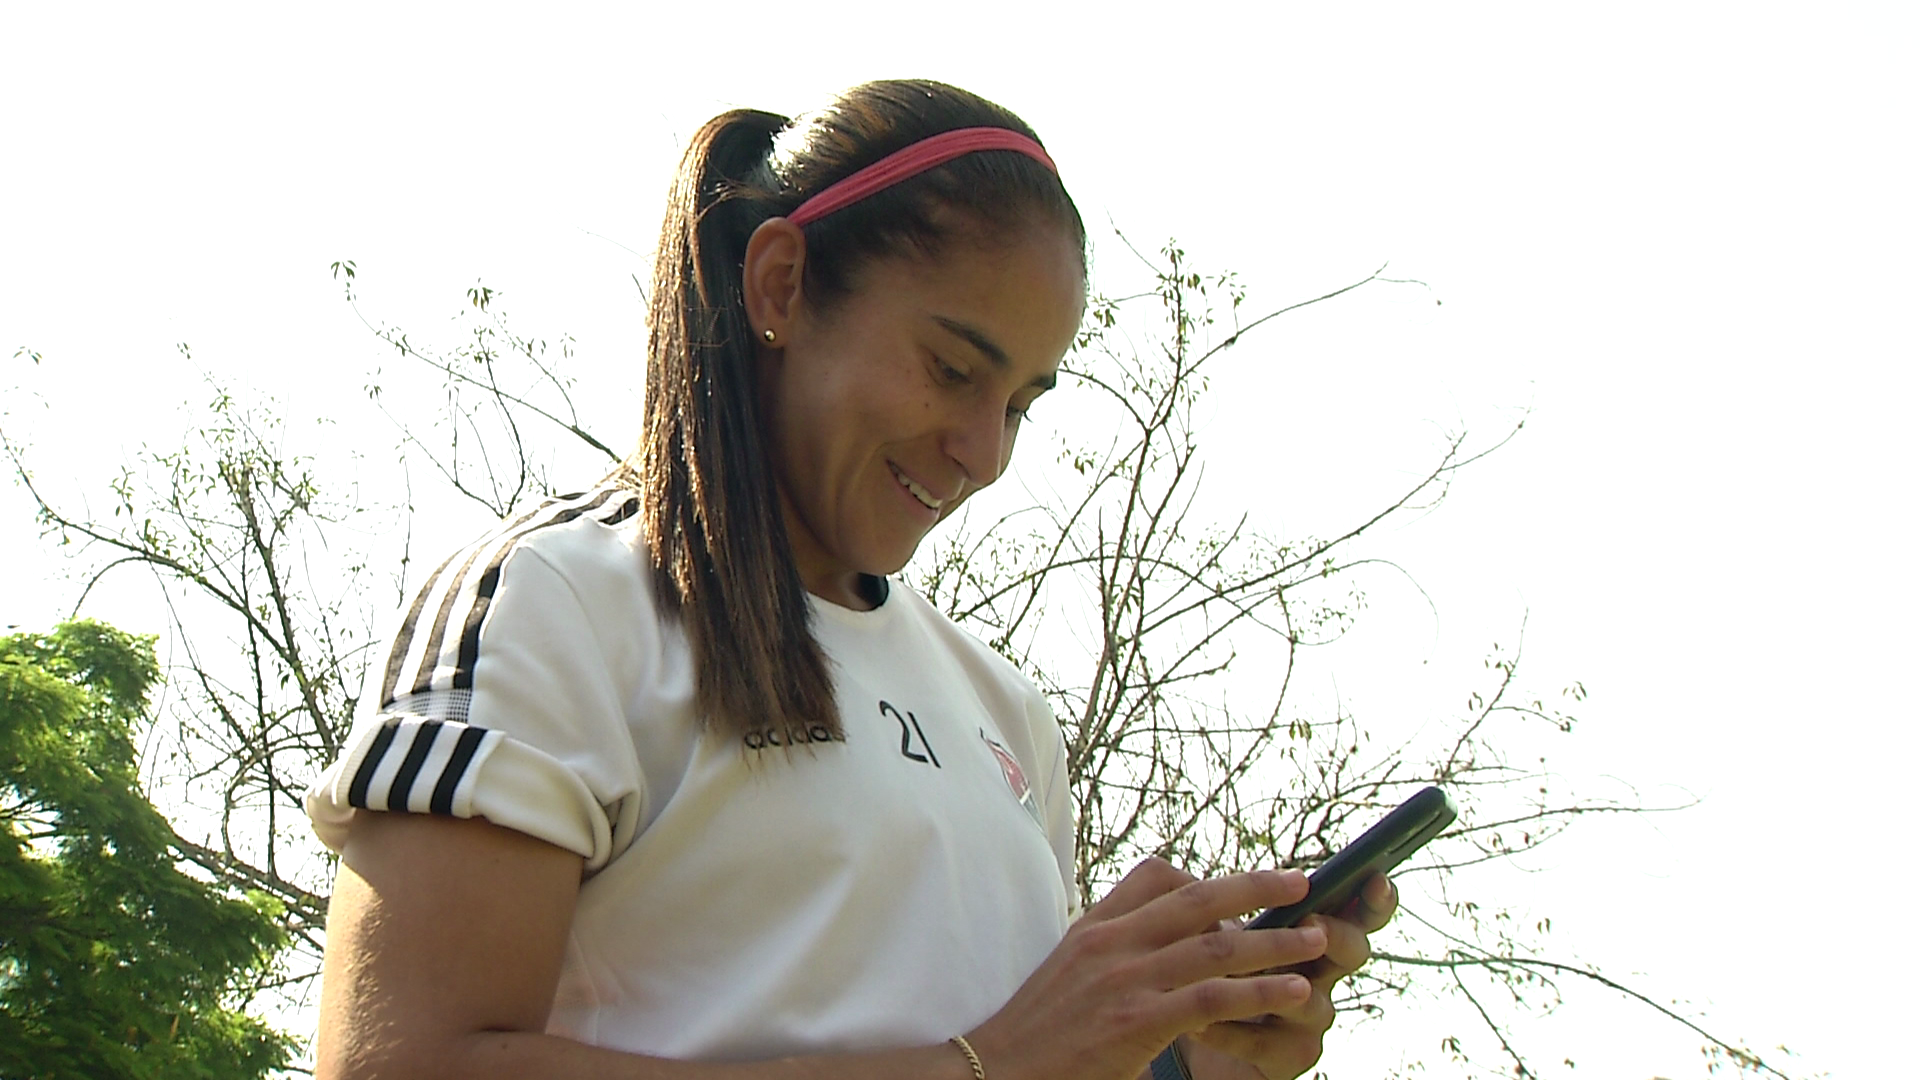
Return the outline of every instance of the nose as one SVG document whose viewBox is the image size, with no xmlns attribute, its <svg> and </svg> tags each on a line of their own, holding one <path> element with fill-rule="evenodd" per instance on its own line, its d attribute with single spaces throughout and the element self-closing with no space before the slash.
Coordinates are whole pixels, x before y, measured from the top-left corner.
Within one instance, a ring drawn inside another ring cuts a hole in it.
<svg viewBox="0 0 1920 1080">
<path fill-rule="evenodd" d="M 1005 404 L 991 399 L 992 395 L 982 395 L 986 400 L 969 403 L 970 407 L 956 415 L 944 434 L 942 450 L 964 471 L 969 488 L 982 488 L 996 481 L 1009 463 L 1016 426 L 1009 421 Z"/>
</svg>

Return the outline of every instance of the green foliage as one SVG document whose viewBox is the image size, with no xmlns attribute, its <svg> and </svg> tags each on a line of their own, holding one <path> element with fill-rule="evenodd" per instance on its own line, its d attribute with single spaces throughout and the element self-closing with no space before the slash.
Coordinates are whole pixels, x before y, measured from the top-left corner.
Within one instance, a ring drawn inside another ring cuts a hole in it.
<svg viewBox="0 0 1920 1080">
<path fill-rule="evenodd" d="M 140 791 L 133 734 L 158 673 L 151 639 L 128 635 L 101 623 L 74 620 L 48 634 L 0 636 L 0 1079 L 77 1080 L 261 1077 L 287 1062 L 289 1040 L 239 1011 L 240 994 L 267 973 L 284 940 L 273 901 L 257 896 L 239 898 L 179 870 L 174 855 L 175 833 Z"/>
</svg>

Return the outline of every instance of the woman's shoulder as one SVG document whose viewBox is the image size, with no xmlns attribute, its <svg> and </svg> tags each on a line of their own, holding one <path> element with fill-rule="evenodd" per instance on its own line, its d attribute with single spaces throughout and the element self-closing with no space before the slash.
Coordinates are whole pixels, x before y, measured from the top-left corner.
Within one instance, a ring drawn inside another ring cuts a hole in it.
<svg viewBox="0 0 1920 1080">
<path fill-rule="evenodd" d="M 581 492 L 556 496 L 502 521 L 445 558 L 414 591 L 411 604 L 401 612 L 393 648 L 418 651 L 426 636 L 425 654 L 434 654 L 437 642 L 450 651 L 457 636 L 462 663 L 469 666 L 482 637 L 511 633 L 528 618 L 500 618 L 502 612 L 541 613 L 535 624 L 566 611 L 576 612 L 575 633 L 595 634 L 602 625 L 641 625 L 646 621 L 627 618 L 638 608 L 652 607 L 650 563 L 639 528 L 639 495 L 628 487 L 609 482 Z"/>
<path fill-rule="evenodd" d="M 562 576 L 581 585 L 595 584 L 591 579 L 644 577 L 649 562 L 639 520 L 640 494 L 621 483 L 610 481 L 585 491 L 555 496 L 529 511 L 503 522 L 480 546 L 498 546 L 501 560 L 520 551 L 531 551 Z"/>
<path fill-rule="evenodd" d="M 435 571 L 434 578 L 454 577 L 485 591 L 491 591 L 512 562 L 529 553 L 577 589 L 594 590 L 622 584 L 639 584 L 649 564 L 639 524 L 640 497 L 638 492 L 614 479 L 586 490 L 549 497 L 532 508 L 504 519 L 450 555 Z"/>
</svg>

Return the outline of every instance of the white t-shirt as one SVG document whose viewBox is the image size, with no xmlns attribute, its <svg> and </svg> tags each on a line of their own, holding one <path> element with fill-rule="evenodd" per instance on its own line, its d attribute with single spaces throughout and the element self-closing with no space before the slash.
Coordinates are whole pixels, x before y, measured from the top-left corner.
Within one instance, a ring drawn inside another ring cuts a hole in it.
<svg viewBox="0 0 1920 1080">
<path fill-rule="evenodd" d="M 1073 912 L 1073 830 L 1061 733 L 1042 695 L 1015 668 L 896 582 L 879 608 L 860 613 L 814 599 L 814 632 L 830 659 L 846 737 L 828 740 L 825 730 L 729 735 L 703 729 L 694 710 L 694 673 L 684 632 L 659 614 L 631 491 L 606 488 L 549 503 L 455 555 L 428 580 L 370 677 L 361 715 L 341 757 L 308 791 L 307 808 L 322 841 L 338 849 L 354 813 L 388 809 L 483 817 L 581 854 L 586 869 L 549 1030 L 591 1044 L 675 1058 L 716 1060 L 931 1044 L 972 1028 L 1002 1006 L 1063 935 Z"/>
</svg>

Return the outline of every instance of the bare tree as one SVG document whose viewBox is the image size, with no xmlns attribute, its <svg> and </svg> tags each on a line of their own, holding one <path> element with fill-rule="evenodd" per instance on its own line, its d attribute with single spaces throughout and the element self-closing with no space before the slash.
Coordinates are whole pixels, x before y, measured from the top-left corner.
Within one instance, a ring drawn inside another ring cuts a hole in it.
<svg viewBox="0 0 1920 1080">
<path fill-rule="evenodd" d="M 1520 1077 L 1535 1073 L 1506 1016 L 1557 1002 L 1556 979 L 1575 976 L 1611 987 L 1694 1029 L 1724 1061 L 1780 1076 L 1760 1057 L 1589 968 L 1543 955 L 1544 921 L 1528 936 L 1510 911 L 1448 897 L 1457 870 L 1539 847 L 1579 816 L 1655 809 L 1560 791 L 1543 758 L 1519 765 L 1505 748 L 1539 740 L 1517 728 L 1568 734 L 1586 690 L 1576 681 L 1543 696 L 1525 692 L 1519 678 L 1521 650 L 1494 647 L 1463 711 L 1402 741 L 1375 744 L 1368 725 L 1339 705 L 1295 701 L 1295 677 L 1308 651 L 1337 641 L 1364 607 L 1367 575 L 1399 570 L 1370 543 L 1384 522 L 1438 505 L 1457 473 L 1518 435 L 1525 417 L 1476 447 L 1464 431 L 1447 438 L 1424 473 L 1365 517 L 1325 537 L 1278 538 L 1259 533 L 1246 519 L 1208 520 L 1198 513 L 1204 440 L 1193 419 L 1212 365 L 1278 317 L 1366 286 L 1420 284 L 1373 274 L 1314 298 L 1247 318 L 1244 293 L 1232 275 L 1202 276 L 1172 243 L 1146 259 L 1151 287 L 1125 298 L 1097 300 L 1066 374 L 1105 405 L 1106 416 L 1089 427 L 1116 432 L 1104 445 L 1062 447 L 1041 506 L 949 532 L 918 565 L 917 585 L 955 620 L 969 626 L 1043 685 L 1066 729 L 1078 822 L 1082 899 L 1090 903 L 1141 857 L 1158 854 L 1200 875 L 1270 866 L 1314 868 L 1413 790 L 1438 783 L 1459 795 L 1461 819 L 1397 878 L 1430 884 L 1436 908 L 1406 900 L 1398 950 L 1384 952 L 1344 989 L 1343 1007 L 1378 1015 L 1384 999 L 1434 981 L 1462 1001 Z M 1260 656 L 1258 677 L 1240 677 L 1236 663 L 1247 650 Z M 1509 1002 L 1503 1013 L 1482 1000 L 1497 985 Z"/>
<path fill-rule="evenodd" d="M 990 520 L 954 521 L 908 571 L 918 589 L 1034 677 L 1051 698 L 1068 736 L 1084 900 L 1099 895 L 1140 856 L 1157 853 L 1202 874 L 1273 865 L 1312 868 L 1415 787 L 1440 782 L 1461 796 L 1461 820 L 1398 878 L 1412 884 L 1395 935 L 1345 990 L 1341 1007 L 1376 1016 L 1415 987 L 1458 1003 L 1462 1029 L 1440 1048 L 1461 1070 L 1483 1070 L 1490 1051 L 1516 1076 L 1534 1076 L 1537 1053 L 1515 1035 L 1515 1019 L 1553 1005 L 1569 977 L 1607 987 L 1698 1033 L 1713 1065 L 1785 1077 L 1773 1063 L 1604 973 L 1546 952 L 1549 927 L 1458 893 L 1459 871 L 1539 847 L 1581 816 L 1659 809 L 1563 790 L 1540 756 L 1515 752 L 1572 732 L 1585 689 L 1575 681 L 1542 695 L 1523 688 L 1520 647 L 1494 648 L 1459 712 L 1393 741 L 1342 705 L 1302 700 L 1295 676 L 1312 651 L 1338 640 L 1364 607 L 1369 576 L 1399 571 L 1375 546 L 1382 523 L 1436 506 L 1460 471 L 1515 437 L 1526 421 L 1477 442 L 1464 431 L 1446 439 L 1417 480 L 1382 498 L 1378 510 L 1323 537 L 1273 538 L 1243 519 L 1211 520 L 1200 509 L 1204 439 L 1193 418 L 1213 368 L 1287 313 L 1364 288 L 1418 286 L 1377 272 L 1320 296 L 1251 316 L 1233 276 L 1199 274 L 1173 243 L 1142 261 L 1151 286 L 1131 296 L 1097 299 L 1064 374 L 1081 385 L 1080 408 L 1103 410 L 1104 444 L 1060 446 L 1039 505 Z M 141 470 L 117 478 L 109 515 L 74 512 L 35 486 L 18 438 L 0 435 L 48 530 L 81 546 L 93 580 L 132 565 L 152 572 L 170 603 L 182 652 L 154 779 L 199 813 L 176 815 L 178 852 L 224 882 L 280 898 L 297 948 L 284 973 L 287 992 L 300 993 L 316 971 L 331 862 L 306 832 L 298 795 L 337 752 L 361 685 L 375 612 L 406 591 L 404 539 L 391 580 L 372 570 L 381 538 L 406 535 L 406 506 L 366 506 L 327 493 L 312 461 L 286 449 L 279 426 L 218 391 L 184 450 L 144 455 Z M 583 426 L 564 369 L 572 348 L 510 330 L 492 288 L 467 290 L 462 338 L 449 349 L 415 342 L 404 330 L 367 320 L 378 340 L 436 383 L 433 409 L 411 395 L 391 413 L 400 448 L 461 496 L 500 516 L 547 492 L 556 445 L 606 467 L 618 456 Z M 333 265 L 354 307 L 355 264 Z M 377 374 L 368 396 L 384 413 L 389 392 Z M 1244 654 L 1259 655 L 1258 673 L 1240 671 Z"/>
</svg>

